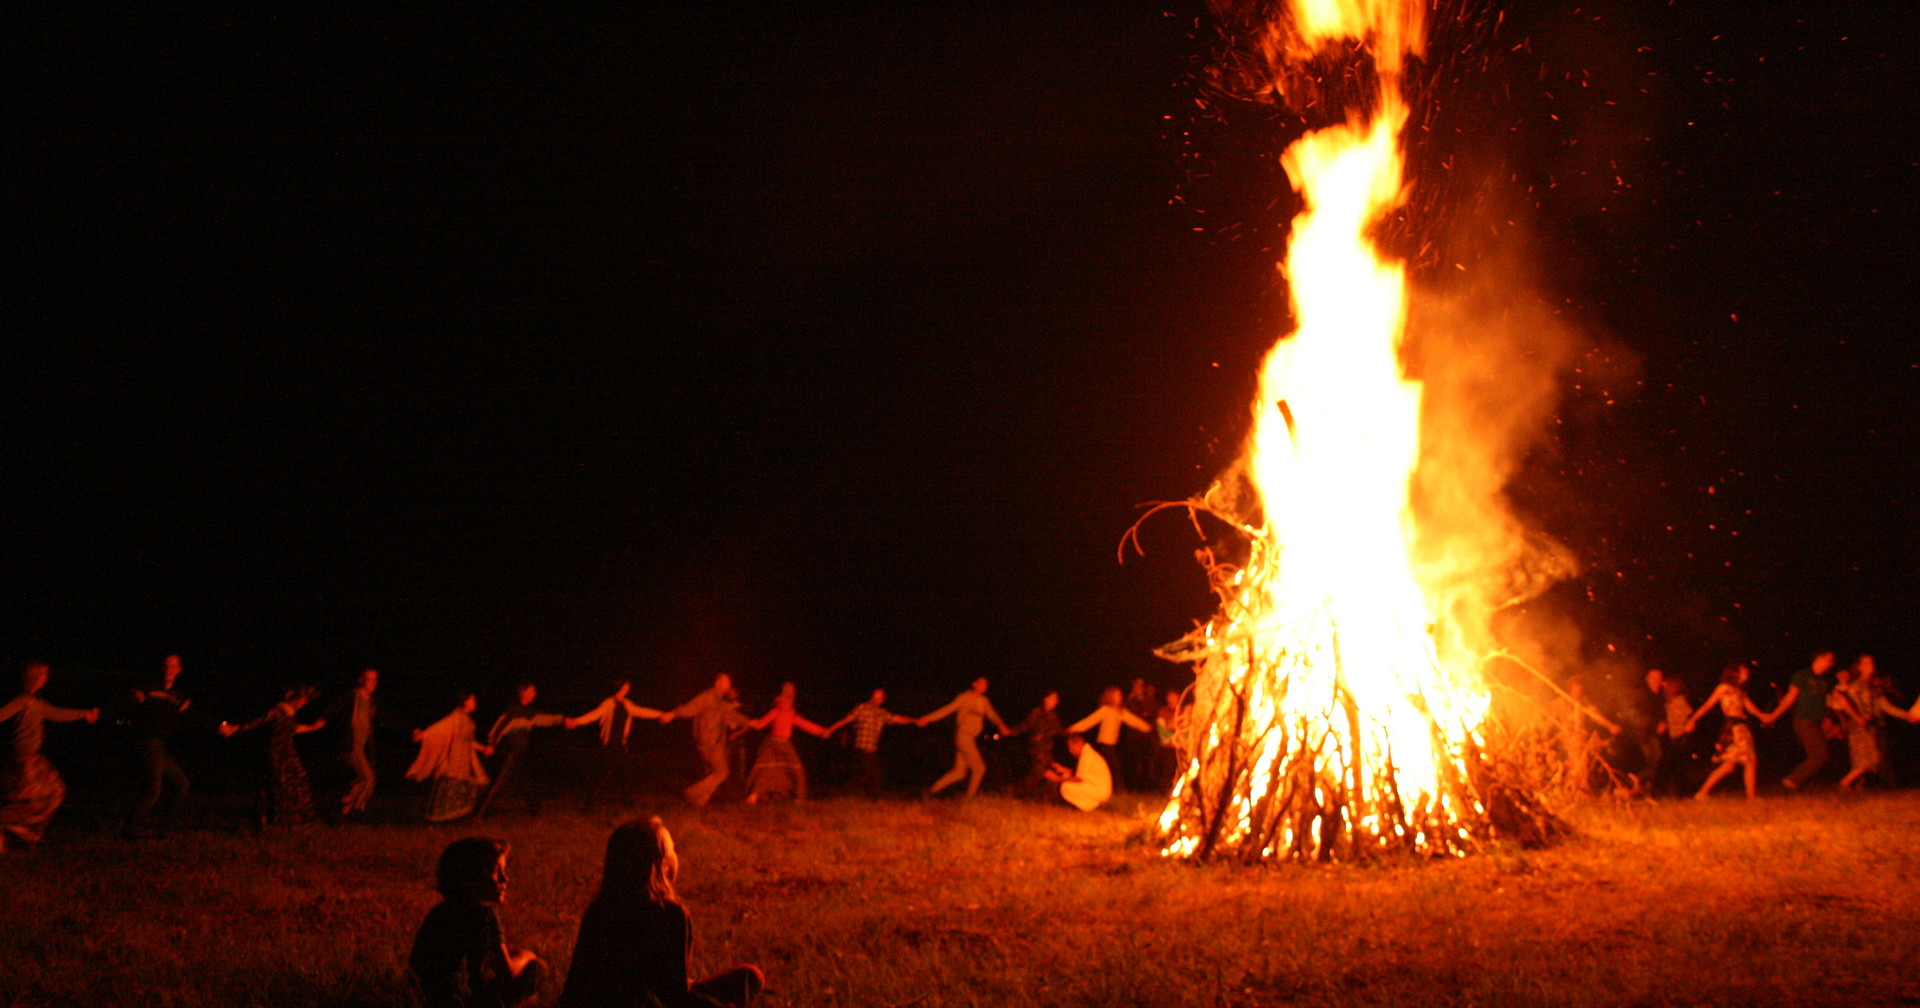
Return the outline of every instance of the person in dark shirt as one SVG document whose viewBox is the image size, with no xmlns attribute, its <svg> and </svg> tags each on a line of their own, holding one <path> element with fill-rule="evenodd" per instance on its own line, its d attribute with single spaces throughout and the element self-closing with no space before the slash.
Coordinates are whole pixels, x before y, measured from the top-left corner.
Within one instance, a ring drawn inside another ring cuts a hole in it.
<svg viewBox="0 0 1920 1008">
<path fill-rule="evenodd" d="M 665 712 L 639 705 L 629 699 L 630 682 L 622 680 L 615 692 L 583 715 L 564 718 L 564 727 L 569 730 L 588 725 L 598 725 L 599 744 L 595 761 L 594 781 L 584 802 L 588 811 L 610 796 L 615 805 L 625 805 L 633 799 L 633 759 L 628 745 L 635 719 L 661 721 Z"/>
<path fill-rule="evenodd" d="M 1028 798 L 1044 800 L 1057 790 L 1045 778 L 1055 761 L 1054 750 L 1058 739 L 1063 733 L 1063 726 L 1057 714 L 1059 699 L 1058 691 L 1049 691 L 1042 699 L 1041 704 L 1032 710 L 1009 734 L 1024 734 L 1027 739 L 1030 760 L 1028 773 L 1020 786 L 1021 792 Z"/>
<path fill-rule="evenodd" d="M 497 908 L 506 892 L 508 844 L 491 837 L 476 836 L 459 839 L 444 848 L 437 866 L 436 887 L 444 899 L 426 916 L 415 937 L 408 961 L 428 1008 L 530 1008 L 541 1003 L 541 993 L 551 970 L 532 951 L 511 948 L 505 942 Z"/>
<path fill-rule="evenodd" d="M 127 819 L 122 833 L 129 837 L 141 835 L 156 809 L 160 810 L 163 829 L 172 825 L 190 790 L 190 780 L 169 749 L 169 740 L 178 730 L 192 702 L 177 691 L 176 683 L 181 671 L 180 655 L 169 655 L 164 658 L 162 679 L 158 687 L 133 691 L 134 706 L 131 718 L 132 734 L 144 789 Z"/>
<path fill-rule="evenodd" d="M 704 1008 L 748 1005 L 765 986 L 764 976 L 757 966 L 740 966 L 697 982 L 690 982 L 691 927 L 689 915 L 673 891 L 679 865 L 671 835 L 658 817 L 626 822 L 609 839 L 600 891 L 585 911 L 561 1002 L 562 1008 L 635 1008 L 657 1005 L 663 1008 Z"/>
<path fill-rule="evenodd" d="M 1829 673 L 1834 664 L 1834 652 L 1824 649 L 1813 656 L 1808 666 L 1794 673 L 1789 687 L 1772 713 L 1774 719 L 1778 719 L 1788 708 L 1792 707 L 1794 731 L 1806 757 L 1781 783 L 1788 791 L 1797 791 L 1825 766 L 1830 756 L 1827 740 L 1822 729 L 1822 723 L 1828 714 L 1828 697 L 1832 689 L 1834 678 Z"/>
<path fill-rule="evenodd" d="M 503 711 L 492 725 L 487 737 L 487 744 L 494 748 L 497 758 L 494 779 L 479 804 L 475 818 L 484 818 L 492 812 L 496 801 L 510 790 L 518 793 L 524 800 L 530 815 L 539 816 L 542 804 L 538 783 L 533 778 L 528 752 L 533 729 L 562 726 L 566 720 L 563 715 L 538 710 L 534 706 L 538 693 L 534 683 L 521 683 L 516 690 L 517 702 Z"/>
</svg>

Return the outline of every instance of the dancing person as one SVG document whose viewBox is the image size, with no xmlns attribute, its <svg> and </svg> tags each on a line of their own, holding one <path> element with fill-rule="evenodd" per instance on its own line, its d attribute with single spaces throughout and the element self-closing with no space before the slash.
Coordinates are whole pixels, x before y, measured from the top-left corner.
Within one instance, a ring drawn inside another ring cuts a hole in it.
<svg viewBox="0 0 1920 1008">
<path fill-rule="evenodd" d="M 922 728 L 953 714 L 955 718 L 955 761 L 951 770 L 932 784 L 924 793 L 929 798 L 965 777 L 969 781 L 965 794 L 969 799 L 977 794 L 987 768 L 977 746 L 977 738 L 982 731 L 986 720 L 991 720 L 1002 735 L 1011 731 L 986 697 L 989 685 L 987 677 L 980 677 L 948 704 L 915 720 Z"/>
<path fill-rule="evenodd" d="M 1157 746 L 1158 786 L 1169 788 L 1186 767 L 1186 759 L 1189 709 L 1181 703 L 1184 691 L 1167 690 L 1164 695 L 1162 704 L 1154 717 L 1155 741 Z"/>
<path fill-rule="evenodd" d="M 529 1008 L 539 1003 L 551 969 L 532 951 L 507 945 L 498 911 L 508 889 L 508 844 L 492 837 L 476 836 L 453 841 L 441 852 L 436 869 L 436 887 L 443 900 L 430 911 L 418 929 L 407 962 L 428 1008 Z"/>
<path fill-rule="evenodd" d="M 376 695 L 380 674 L 375 668 L 365 668 L 357 676 L 354 689 L 331 704 L 323 714 L 323 722 L 343 722 L 346 727 L 341 736 L 340 758 L 353 774 L 353 780 L 341 798 L 340 814 L 342 818 L 365 811 L 376 788 L 377 778 L 373 763 L 376 730 L 388 723 Z"/>
<path fill-rule="evenodd" d="M 99 708 L 73 709 L 51 705 L 37 695 L 51 677 L 47 663 L 29 660 L 22 668 L 20 693 L 0 707 L 0 732 L 4 732 L 11 744 L 0 749 L 0 852 L 13 845 L 38 843 L 67 794 L 63 781 L 51 763 L 41 754 L 45 723 L 83 721 L 92 724 L 99 720 Z"/>
<path fill-rule="evenodd" d="M 1791 705 L 1793 712 L 1793 730 L 1806 758 L 1781 781 L 1788 791 L 1799 791 L 1830 759 L 1830 749 L 1821 725 L 1829 710 L 1827 702 L 1833 683 L 1833 677 L 1828 674 L 1834 663 L 1834 653 L 1829 650 L 1816 653 L 1808 665 L 1794 673 L 1788 689 L 1779 702 L 1773 714 L 1775 720 Z"/>
<path fill-rule="evenodd" d="M 1064 729 L 1057 713 L 1059 698 L 1057 691 L 1049 691 L 1035 708 L 1007 734 L 1025 736 L 1029 755 L 1029 769 L 1020 786 L 1022 793 L 1034 797 L 1041 797 L 1051 790 L 1047 774 L 1055 764 L 1054 755 L 1055 746 Z"/>
<path fill-rule="evenodd" d="M 913 723 L 913 719 L 892 712 L 885 707 L 886 695 L 884 689 L 874 689 L 868 700 L 858 705 L 844 717 L 826 729 L 829 736 L 848 724 L 854 725 L 853 744 L 856 760 L 855 785 L 870 799 L 878 798 L 884 786 L 884 770 L 878 751 L 883 729 L 889 725 Z"/>
<path fill-rule="evenodd" d="M 1694 710 L 1687 697 L 1684 685 L 1676 676 L 1665 676 L 1662 681 L 1662 721 L 1657 729 L 1663 740 L 1660 763 L 1655 770 L 1653 789 L 1656 794 L 1679 794 L 1680 776 L 1679 769 L 1682 758 L 1687 754 L 1682 741 L 1686 733 L 1686 726 Z"/>
<path fill-rule="evenodd" d="M 1631 736 L 1638 759 L 1638 765 L 1633 776 L 1637 792 L 1651 795 L 1665 752 L 1663 697 L 1665 673 L 1658 668 L 1650 668 L 1643 675 L 1643 689 L 1633 691 L 1630 713 Z"/>
<path fill-rule="evenodd" d="M 1750 719 L 1757 719 L 1763 724 L 1770 724 L 1780 716 L 1785 706 L 1771 713 L 1762 712 L 1751 700 L 1745 689 L 1751 670 L 1745 663 L 1733 662 L 1725 666 L 1720 682 L 1689 719 L 1682 734 L 1690 734 L 1702 715 L 1717 706 L 1724 716 L 1723 726 L 1716 744 L 1715 767 L 1694 797 L 1703 801 L 1718 782 L 1738 768 L 1742 770 L 1747 800 L 1756 798 L 1758 757 Z"/>
<path fill-rule="evenodd" d="M 680 867 L 673 839 L 658 817 L 624 823 L 608 840 L 600 889 L 583 913 L 560 1008 L 716 1008 L 745 1008 L 765 987 L 764 973 L 755 965 L 739 966 L 695 982 L 691 978 L 693 936 L 690 915 L 673 888 Z"/>
<path fill-rule="evenodd" d="M 1584 676 L 1574 675 L 1568 679 L 1558 715 L 1562 733 L 1562 743 L 1566 764 L 1566 780 L 1572 789 L 1581 794 L 1593 794 L 1592 774 L 1596 761 L 1595 753 L 1599 739 L 1599 729 L 1617 737 L 1622 731 L 1621 726 L 1605 717 L 1585 699 Z"/>
<path fill-rule="evenodd" d="M 728 673 L 719 673 L 708 689 L 663 715 L 660 720 L 664 723 L 674 719 L 688 718 L 692 720 L 692 735 L 706 771 L 705 776 L 682 791 L 686 800 L 696 808 L 704 807 L 729 775 L 727 744 L 732 733 L 745 727 L 748 721 L 739 711 L 739 704 Z"/>
<path fill-rule="evenodd" d="M 1107 687 L 1102 694 L 1100 704 L 1093 713 L 1069 726 L 1067 731 L 1084 733 L 1093 728 L 1097 728 L 1092 744 L 1102 755 L 1113 773 L 1115 789 L 1126 788 L 1126 781 L 1120 760 L 1120 738 L 1122 725 L 1145 734 L 1152 734 L 1153 728 L 1147 721 L 1124 706 L 1121 690 L 1117 687 Z"/>
<path fill-rule="evenodd" d="M 616 805 L 624 805 L 632 801 L 632 783 L 629 739 L 634 719 L 663 720 L 665 712 L 633 703 L 629 698 L 630 682 L 622 681 L 616 691 L 587 713 L 566 719 L 564 725 L 568 730 L 591 724 L 600 724 L 599 745 L 594 782 L 587 795 L 586 808 L 593 809 L 603 794 L 612 791 Z"/>
<path fill-rule="evenodd" d="M 540 790 L 531 779 L 528 754 L 533 729 L 564 726 L 566 719 L 563 715 L 540 711 L 534 706 L 538 693 L 536 686 L 529 682 L 516 686 L 516 701 L 498 716 L 488 732 L 486 744 L 499 754 L 494 775 L 475 813 L 476 819 L 487 817 L 497 799 L 510 790 L 517 791 L 523 798 L 531 815 L 538 816 L 541 810 Z"/>
<path fill-rule="evenodd" d="M 1069 753 L 1076 759 L 1076 767 L 1070 771 L 1063 765 L 1055 763 L 1049 769 L 1046 779 L 1059 785 L 1060 796 L 1068 803 L 1084 812 L 1090 812 L 1106 803 L 1113 793 L 1113 783 L 1109 766 L 1094 746 L 1088 744 L 1084 735 L 1078 732 L 1068 732 L 1067 739 Z"/>
<path fill-rule="evenodd" d="M 474 811 L 481 789 L 490 781 L 480 757 L 493 754 L 494 748 L 474 739 L 475 726 L 471 716 L 477 705 L 476 695 L 464 691 L 452 712 L 427 728 L 415 730 L 412 737 L 421 745 L 416 759 L 406 772 L 407 780 L 432 780 L 432 788 L 426 812 L 426 822 L 443 822 L 461 818 Z"/>
<path fill-rule="evenodd" d="M 221 722 L 218 730 L 224 738 L 265 726 L 268 730 L 267 752 L 270 775 L 269 786 L 263 789 L 267 799 L 261 811 L 261 824 L 296 826 L 312 823 L 316 819 L 309 776 L 299 755 L 296 736 L 324 728 L 324 719 L 302 725 L 298 719 L 299 712 L 318 694 L 312 686 L 297 684 L 286 689 L 281 701 L 260 716 L 242 725 Z"/>
<path fill-rule="evenodd" d="M 1143 733 L 1121 733 L 1118 738 L 1119 748 L 1125 764 L 1124 778 L 1142 786 L 1153 781 L 1158 747 L 1154 731 L 1150 730 Z M 1132 680 L 1123 704 L 1124 708 L 1140 720 L 1151 725 L 1160 706 L 1158 689 L 1141 676 Z"/>
<path fill-rule="evenodd" d="M 1861 654 L 1851 669 L 1844 670 L 1829 698 L 1830 704 L 1842 713 L 1846 727 L 1850 761 L 1849 771 L 1838 784 L 1841 791 L 1853 790 L 1867 774 L 1876 771 L 1882 764 L 1881 726 L 1882 714 L 1908 721 L 1912 720 L 1909 711 L 1893 704 L 1885 696 L 1876 673 L 1875 659 L 1869 654 Z"/>
<path fill-rule="evenodd" d="M 806 801 L 808 780 L 805 768 L 791 742 L 794 727 L 820 738 L 828 735 L 826 729 L 798 714 L 795 705 L 797 689 L 793 682 L 784 682 L 769 712 L 747 724 L 751 730 L 769 729 L 768 735 L 761 743 L 748 777 L 748 804 L 790 797 L 797 801 Z"/>
<path fill-rule="evenodd" d="M 176 686 L 182 667 L 178 654 L 164 657 L 161 679 L 157 687 L 133 691 L 134 706 L 130 722 L 141 770 L 140 775 L 145 787 L 128 816 L 122 830 L 124 836 L 131 838 L 142 834 L 156 808 L 161 809 L 163 828 L 172 825 L 190 790 L 190 779 L 170 751 L 169 740 L 178 730 L 192 701 L 178 693 Z"/>
</svg>

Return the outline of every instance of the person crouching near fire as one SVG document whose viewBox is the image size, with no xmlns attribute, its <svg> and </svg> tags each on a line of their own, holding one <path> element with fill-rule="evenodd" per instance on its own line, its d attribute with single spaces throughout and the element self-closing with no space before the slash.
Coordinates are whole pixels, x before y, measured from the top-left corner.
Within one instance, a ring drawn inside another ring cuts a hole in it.
<svg viewBox="0 0 1920 1008">
<path fill-rule="evenodd" d="M 444 849 L 437 864 L 436 887 L 444 899 L 427 916 L 416 934 L 408 962 L 429 1008 L 530 1008 L 541 1003 L 551 969 L 531 951 L 507 946 L 497 910 L 506 892 L 508 844 L 492 837 L 474 836 L 454 841 Z"/>
<path fill-rule="evenodd" d="M 1070 771 L 1063 765 L 1055 763 L 1046 774 L 1047 780 L 1059 784 L 1061 797 L 1068 803 L 1083 811 L 1092 811 L 1107 802 L 1113 793 L 1113 781 L 1110 767 L 1099 751 L 1088 743 L 1080 732 L 1068 733 L 1068 750 L 1076 760 L 1076 767 Z"/>
</svg>

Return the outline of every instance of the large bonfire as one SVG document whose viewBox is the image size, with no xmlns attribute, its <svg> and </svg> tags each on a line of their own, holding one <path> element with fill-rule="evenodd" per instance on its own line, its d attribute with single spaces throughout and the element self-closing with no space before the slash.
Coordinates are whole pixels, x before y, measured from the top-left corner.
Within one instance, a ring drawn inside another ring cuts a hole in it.
<svg viewBox="0 0 1920 1008">
<path fill-rule="evenodd" d="M 1421 0 L 1294 0 L 1260 40 L 1274 66 L 1308 81 L 1316 63 L 1367 61 L 1371 86 L 1346 109 L 1345 121 L 1303 135 L 1281 159 L 1304 200 L 1286 251 L 1294 331 L 1276 343 L 1262 366 L 1253 427 L 1241 458 L 1202 497 L 1184 505 L 1230 522 L 1246 545 L 1231 558 L 1201 551 L 1220 607 L 1214 618 L 1158 653 L 1196 669 L 1193 755 L 1159 821 L 1160 844 L 1170 856 L 1239 860 L 1361 858 L 1391 852 L 1457 856 L 1498 838 L 1537 842 L 1557 826 L 1526 789 L 1505 778 L 1490 751 L 1487 612 L 1449 605 L 1421 552 L 1412 487 L 1421 455 L 1422 384 L 1406 376 L 1402 361 L 1409 291 L 1404 265 L 1379 250 L 1370 236 L 1404 198 L 1402 128 L 1408 117 L 1402 86 L 1403 69 L 1423 48 Z"/>
</svg>

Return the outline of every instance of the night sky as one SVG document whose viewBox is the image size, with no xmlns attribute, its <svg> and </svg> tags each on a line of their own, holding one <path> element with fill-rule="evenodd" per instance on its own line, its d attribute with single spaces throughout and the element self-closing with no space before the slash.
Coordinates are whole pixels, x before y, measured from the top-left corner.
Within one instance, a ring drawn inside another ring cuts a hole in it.
<svg viewBox="0 0 1920 1008">
<path fill-rule="evenodd" d="M 1046 684 L 1089 704 L 1098 685 L 1140 674 L 1182 680 L 1148 651 L 1212 611 L 1180 520 L 1150 527 L 1145 560 L 1114 560 L 1139 503 L 1195 494 L 1238 448 L 1257 362 L 1285 314 L 1273 266 L 1293 204 L 1273 158 L 1298 129 L 1269 108 L 1210 94 L 1199 73 L 1216 44 L 1199 8 L 1094 3 L 600 13 L 460 13 L 12 14 L 2 42 L 5 224 L 5 651 L 76 671 L 144 672 L 173 650 L 205 681 L 261 692 L 295 677 L 335 684 L 370 663 L 396 683 L 504 686 L 527 676 L 584 694 L 627 674 L 654 703 L 683 697 L 723 670 L 761 694 L 786 677 L 839 696 L 875 683 L 945 695 L 984 671 L 1012 716 Z M 1530 254 L 1534 303 L 1577 337 L 1560 409 L 1514 483 L 1515 498 L 1585 566 L 1530 610 L 1582 627 L 1586 654 L 1669 665 L 1703 687 L 1726 657 L 1755 657 L 1770 680 L 1818 644 L 1873 651 L 1909 691 L 1919 684 L 1915 298 L 1919 103 L 1911 14 L 1679 0 L 1476 9 L 1439 26 L 1418 165 L 1500 166 L 1501 202 Z M 1421 206 L 1485 211 L 1434 172 L 1415 180 Z M 1446 243 L 1414 265 L 1423 279 L 1452 269 Z"/>
</svg>

